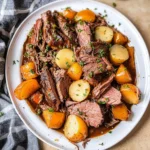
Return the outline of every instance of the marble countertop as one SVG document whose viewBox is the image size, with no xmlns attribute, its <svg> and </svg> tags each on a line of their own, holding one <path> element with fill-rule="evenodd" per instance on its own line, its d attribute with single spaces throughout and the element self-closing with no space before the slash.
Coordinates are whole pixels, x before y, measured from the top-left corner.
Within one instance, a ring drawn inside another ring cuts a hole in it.
<svg viewBox="0 0 150 150">
<path fill-rule="evenodd" d="M 102 2 L 111 6 L 114 1 L 117 5 L 116 9 L 118 10 L 131 20 L 132 22 L 137 28 L 142 35 L 148 47 L 150 53 L 150 0 L 96 0 Z M 139 124 L 136 127 L 125 139 L 110 149 L 113 150 L 150 150 L 150 109 L 150 105 L 149 105 L 147 110 Z M 41 150 L 57 150 L 41 141 L 38 142 L 40 142 Z"/>
</svg>

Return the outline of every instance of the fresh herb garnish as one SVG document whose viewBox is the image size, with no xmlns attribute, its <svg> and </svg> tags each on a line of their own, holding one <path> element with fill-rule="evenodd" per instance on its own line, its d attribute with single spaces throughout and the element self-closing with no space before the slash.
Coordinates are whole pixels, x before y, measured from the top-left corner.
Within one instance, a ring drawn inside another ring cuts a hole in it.
<svg viewBox="0 0 150 150">
<path fill-rule="evenodd" d="M 105 51 L 102 49 L 100 49 L 98 53 L 100 54 L 98 55 L 100 59 L 101 58 L 105 56 Z"/>
<path fill-rule="evenodd" d="M 32 68 L 30 71 L 30 73 L 35 74 L 35 72 Z"/>
<path fill-rule="evenodd" d="M 48 46 L 47 44 L 46 47 L 45 51 L 48 52 L 50 48 L 49 44 Z"/>
<path fill-rule="evenodd" d="M 117 24 L 120 26 L 121 24 L 122 23 Z"/>
<path fill-rule="evenodd" d="M 52 55 L 54 56 L 52 57 L 56 57 L 57 53 L 54 51 Z"/>
<path fill-rule="evenodd" d="M 28 44 L 28 48 L 33 48 L 33 45 L 32 44 Z"/>
<path fill-rule="evenodd" d="M 102 145 L 103 147 L 104 143 L 102 143 L 98 145 Z"/>
<path fill-rule="evenodd" d="M 102 61 L 99 59 L 96 60 L 97 64 L 98 63 Z"/>
<path fill-rule="evenodd" d="M 23 56 L 28 58 L 29 56 L 30 55 L 26 52 L 23 54 L 25 55 Z"/>
<path fill-rule="evenodd" d="M 116 7 L 118 5 L 114 2 L 112 3 L 113 7 Z"/>
<path fill-rule="evenodd" d="M 3 112 L 0 112 L 0 117 L 1 117 L 5 114 Z"/>
<path fill-rule="evenodd" d="M 94 73 L 93 72 L 92 70 L 89 74 L 89 77 L 92 78 Z"/>
<path fill-rule="evenodd" d="M 31 29 L 28 35 L 29 37 L 30 39 L 33 33 L 33 29 Z"/>
<path fill-rule="evenodd" d="M 92 42 L 90 42 L 90 45 L 93 51 L 94 47 L 94 46 Z"/>
<path fill-rule="evenodd" d="M 15 62 L 17 61 L 13 60 L 13 65 L 17 63 Z"/>
<path fill-rule="evenodd" d="M 78 108 L 77 111 L 78 111 L 79 115 L 83 115 L 83 111 L 82 113 Z"/>
<path fill-rule="evenodd" d="M 108 48 L 111 48 L 112 46 L 112 44 L 108 44 Z"/>
<path fill-rule="evenodd" d="M 83 25 L 85 23 L 81 20 L 79 20 L 80 25 Z"/>
<path fill-rule="evenodd" d="M 81 61 L 78 63 L 82 66 L 84 66 L 84 62 L 82 61 Z"/>
<path fill-rule="evenodd" d="M 94 10 L 97 10 L 97 8 L 94 8 Z"/>
<path fill-rule="evenodd" d="M 37 109 L 36 113 L 37 115 L 41 115 L 42 112 L 41 109 Z"/>
<path fill-rule="evenodd" d="M 106 13 L 106 10 L 104 10 L 104 13 Z"/>
<path fill-rule="evenodd" d="M 65 24 L 63 28 L 66 30 L 68 29 L 68 26 Z"/>
<path fill-rule="evenodd" d="M 79 96 L 79 94 L 76 94 L 76 96 Z"/>
<path fill-rule="evenodd" d="M 71 9 L 71 7 L 66 7 L 65 10 Z"/>
<path fill-rule="evenodd" d="M 50 112 L 54 112 L 54 109 L 50 107 L 51 108 L 48 108 L 49 113 Z"/>
<path fill-rule="evenodd" d="M 107 103 L 104 101 L 98 101 L 98 103 L 103 105 Z"/>
<path fill-rule="evenodd" d="M 122 86 L 125 88 L 130 88 L 129 85 L 125 84 Z"/>
<path fill-rule="evenodd" d="M 78 84 L 79 87 L 81 87 L 81 84 Z"/>
<path fill-rule="evenodd" d="M 40 29 L 39 34 L 39 40 L 43 39 L 42 38 L 42 29 Z"/>
<path fill-rule="evenodd" d="M 112 132 L 113 131 L 109 131 L 110 135 Z"/>
<path fill-rule="evenodd" d="M 84 30 L 79 29 L 76 31 L 81 32 Z"/>
<path fill-rule="evenodd" d="M 67 61 L 66 64 L 67 68 L 71 67 L 70 66 L 70 65 Z"/>
</svg>

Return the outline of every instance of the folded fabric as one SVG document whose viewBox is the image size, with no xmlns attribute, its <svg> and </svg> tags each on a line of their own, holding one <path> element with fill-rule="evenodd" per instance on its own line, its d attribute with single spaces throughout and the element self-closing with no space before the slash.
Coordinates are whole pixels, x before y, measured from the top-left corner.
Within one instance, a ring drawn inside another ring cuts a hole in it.
<svg viewBox="0 0 150 150">
<path fill-rule="evenodd" d="M 8 46 L 11 39 L 16 29 L 23 20 L 24 19 L 32 12 L 36 9 L 43 5 L 53 1 L 55 0 L 1 0 L 0 3 L 0 149 L 3 150 L 39 150 L 38 140 L 37 139 L 25 126 L 16 113 L 13 107 L 9 97 L 6 85 L 4 76 L 5 60 L 6 55 Z"/>
</svg>

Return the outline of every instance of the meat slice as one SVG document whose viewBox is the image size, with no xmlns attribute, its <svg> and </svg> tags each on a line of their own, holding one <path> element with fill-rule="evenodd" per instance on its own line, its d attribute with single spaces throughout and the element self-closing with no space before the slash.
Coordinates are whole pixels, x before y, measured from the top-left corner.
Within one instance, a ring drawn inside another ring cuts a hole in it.
<svg viewBox="0 0 150 150">
<path fill-rule="evenodd" d="M 100 102 L 104 102 L 108 105 L 114 105 L 112 106 L 118 105 L 122 103 L 121 100 L 121 95 L 120 91 L 119 91 L 113 87 L 111 87 L 106 91 L 105 92 L 105 93 L 101 95 L 100 99 L 99 100 Z"/>
<path fill-rule="evenodd" d="M 46 101 L 47 101 L 50 107 L 51 107 L 56 111 L 58 111 L 60 103 L 60 101 L 56 91 L 55 83 L 54 82 L 51 74 L 47 67 L 45 67 L 44 69 L 43 67 L 41 74 L 41 78 L 42 92 L 44 93 Z"/>
<path fill-rule="evenodd" d="M 100 126 L 103 122 L 104 118 L 103 117 L 102 111 L 99 105 L 95 102 L 91 102 L 88 100 L 85 101 L 80 103 L 79 103 L 75 105 L 73 105 L 69 107 L 67 108 L 69 109 L 67 109 L 70 114 L 77 115 L 79 116 L 86 122 L 88 126 L 91 126 L 96 128 Z"/>
<path fill-rule="evenodd" d="M 76 34 L 75 33 L 71 28 L 70 26 L 72 25 L 70 24 L 69 23 L 66 19 L 67 18 L 65 18 L 56 11 L 55 10 L 54 15 L 55 17 L 58 22 L 58 24 L 61 30 L 65 35 L 66 36 L 67 36 L 69 41 L 75 44 L 77 42 L 76 38 Z"/>
<path fill-rule="evenodd" d="M 57 33 L 55 21 L 54 21 L 51 11 L 48 11 L 42 14 L 43 25 L 44 23 L 43 28 L 43 38 L 46 43 L 54 49 L 55 49 L 62 46 L 63 44 L 63 40 L 61 36 Z"/>
<path fill-rule="evenodd" d="M 55 70 L 54 67 L 52 72 L 55 79 L 57 91 L 60 99 L 62 102 L 67 99 L 69 95 L 68 96 L 69 87 L 71 83 L 71 80 L 67 74 L 67 71 L 63 69 Z"/>
<path fill-rule="evenodd" d="M 87 52 L 90 53 L 92 51 L 91 42 L 91 32 L 90 28 L 85 22 L 81 21 L 79 21 L 76 25 L 76 31 L 79 43 L 81 47 L 85 47 Z"/>
<path fill-rule="evenodd" d="M 105 91 L 107 89 L 110 87 L 111 83 L 113 80 L 115 76 L 113 73 L 112 75 L 111 75 L 103 81 L 101 82 L 95 87 L 94 88 L 92 91 L 92 98 L 95 99 L 99 99 L 100 97 Z"/>
<path fill-rule="evenodd" d="M 66 108 L 67 107 L 80 103 L 81 102 L 77 102 L 73 101 L 69 98 L 68 98 L 65 103 Z"/>
</svg>

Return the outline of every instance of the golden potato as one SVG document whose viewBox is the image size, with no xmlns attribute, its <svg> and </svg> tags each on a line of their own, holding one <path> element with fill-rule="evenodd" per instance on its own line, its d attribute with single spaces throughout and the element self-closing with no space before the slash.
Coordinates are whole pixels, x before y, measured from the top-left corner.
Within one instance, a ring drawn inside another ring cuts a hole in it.
<svg viewBox="0 0 150 150">
<path fill-rule="evenodd" d="M 65 120 L 65 113 L 59 112 L 51 112 L 48 110 L 44 110 L 42 114 L 43 118 L 46 123 L 48 127 L 48 128 L 59 129 L 63 124 Z"/>
<path fill-rule="evenodd" d="M 77 13 L 75 17 L 75 21 L 79 21 L 80 20 L 88 22 L 94 22 L 96 17 L 94 12 L 88 9 L 84 10 L 83 10 Z"/>
<path fill-rule="evenodd" d="M 73 64 L 75 60 L 73 51 L 69 49 L 63 49 L 59 51 L 56 56 L 55 61 L 58 66 L 63 69 L 67 69 Z"/>
<path fill-rule="evenodd" d="M 129 112 L 125 104 L 119 104 L 121 105 L 113 106 L 112 109 L 112 113 L 115 119 L 123 120 L 127 120 L 129 116 Z"/>
<path fill-rule="evenodd" d="M 15 96 L 20 100 L 28 98 L 35 92 L 40 88 L 40 86 L 36 79 L 29 79 L 31 80 L 24 81 L 20 84 L 18 85 L 14 91 Z"/>
<path fill-rule="evenodd" d="M 119 32 L 115 32 L 114 35 L 113 40 L 115 44 L 119 44 L 123 45 L 127 43 L 128 42 L 128 38 L 121 33 Z"/>
<path fill-rule="evenodd" d="M 113 37 L 113 30 L 110 28 L 106 26 L 98 26 L 95 31 L 95 38 L 96 40 L 100 40 L 104 42 L 109 43 L 112 41 Z"/>
<path fill-rule="evenodd" d="M 77 12 L 71 9 L 65 9 L 63 12 L 63 16 L 67 18 L 72 20 L 72 18 L 73 20 Z"/>
<path fill-rule="evenodd" d="M 110 59 L 113 64 L 117 66 L 118 65 L 122 64 L 124 62 L 129 59 L 129 55 L 128 51 L 125 47 L 121 45 L 116 44 L 114 45 L 110 48 Z"/>
<path fill-rule="evenodd" d="M 135 85 L 131 84 L 123 84 L 121 87 L 120 91 L 122 95 L 122 98 L 126 103 L 131 104 L 138 104 L 139 102 L 139 98 L 140 94 L 139 90 Z"/>
<path fill-rule="evenodd" d="M 82 67 L 79 65 L 80 64 L 76 62 L 69 68 L 67 73 L 72 80 L 79 80 L 82 74 Z"/>
<path fill-rule="evenodd" d="M 80 102 L 86 99 L 88 96 L 90 92 L 90 87 L 89 83 L 85 80 L 77 80 L 79 81 L 75 81 L 70 85 L 69 90 L 69 94 L 72 99 L 73 100 L 79 102 Z"/>
<path fill-rule="evenodd" d="M 21 69 L 21 73 L 23 77 L 23 79 L 29 80 L 28 79 L 36 78 L 38 76 L 35 72 L 35 66 L 33 62 L 30 62 L 26 63 L 27 64 L 21 66 L 20 71 Z"/>
<path fill-rule="evenodd" d="M 128 83 L 132 82 L 132 79 L 130 74 L 127 68 L 126 68 L 122 63 L 119 67 L 115 76 L 115 78 L 117 82 L 117 83 L 122 84 Z"/>
<path fill-rule="evenodd" d="M 75 115 L 69 115 L 65 124 L 64 129 L 64 134 L 70 141 L 75 142 L 79 142 L 85 139 L 88 135 L 88 129 L 86 123 L 79 117 Z"/>
</svg>

